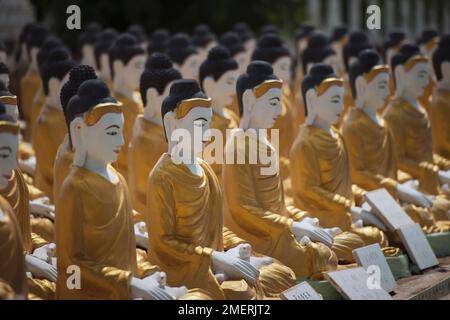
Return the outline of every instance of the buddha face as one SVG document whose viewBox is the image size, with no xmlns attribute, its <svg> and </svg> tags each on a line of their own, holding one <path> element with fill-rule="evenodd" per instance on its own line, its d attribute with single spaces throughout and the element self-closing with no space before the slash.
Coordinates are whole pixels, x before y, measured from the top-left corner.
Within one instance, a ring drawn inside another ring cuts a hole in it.
<svg viewBox="0 0 450 320">
<path fill-rule="evenodd" d="M 156 117 L 161 118 L 161 109 L 162 101 L 169 95 L 171 84 L 172 86 L 173 81 L 169 83 L 168 83 L 165 88 L 162 94 L 158 94 L 160 93 L 154 88 L 151 88 L 147 89 L 147 97 L 144 112 L 146 114 L 151 118 Z"/>
<path fill-rule="evenodd" d="M 139 88 L 140 78 L 141 75 L 144 70 L 146 57 L 144 53 L 133 57 L 124 67 L 123 72 L 123 76 L 124 82 L 130 89 L 136 90 Z"/>
<path fill-rule="evenodd" d="M 331 66 L 336 74 L 340 74 L 340 67 L 339 60 L 337 55 L 328 55 L 323 61 L 323 63 L 325 63 Z"/>
<path fill-rule="evenodd" d="M 343 102 L 344 90 L 343 86 L 331 85 L 322 95 L 318 96 L 316 90 L 312 89 L 308 90 L 307 95 L 307 105 L 309 116 L 314 116 L 322 122 L 328 125 L 334 125 L 339 119 L 343 110 Z"/>
<path fill-rule="evenodd" d="M 281 113 L 281 102 L 282 90 L 278 88 L 272 88 L 259 98 L 255 98 L 252 91 L 248 90 L 243 94 L 252 95 L 251 100 L 253 100 L 253 106 L 248 106 L 251 108 L 246 108 L 245 103 L 246 105 L 245 98 L 243 99 L 244 103 L 245 112 L 250 112 L 250 127 L 256 129 L 268 129 L 272 128 L 275 122 L 279 117 Z M 252 103 L 251 101 L 248 103 Z"/>
<path fill-rule="evenodd" d="M 116 161 L 119 153 L 124 143 L 123 133 L 122 133 L 124 121 L 123 113 L 107 113 L 101 117 L 98 122 L 91 126 L 86 126 L 88 125 L 81 126 L 81 134 L 86 152 L 86 157 L 89 158 L 94 159 L 97 163 L 110 164 Z"/>
<path fill-rule="evenodd" d="M 86 64 L 90 65 L 91 67 L 95 67 L 95 60 L 94 49 L 92 45 L 86 44 L 84 46 L 83 44 L 82 51 L 83 63 Z"/>
<path fill-rule="evenodd" d="M 244 42 L 244 47 L 250 59 L 250 56 L 253 52 L 255 50 L 256 44 L 256 40 L 252 38 L 250 38 Z"/>
<path fill-rule="evenodd" d="M 368 83 L 363 77 L 358 77 L 356 88 L 357 92 L 357 97 L 362 97 L 360 98 L 364 101 L 364 105 L 368 107 L 375 112 L 383 108 L 387 99 L 390 95 L 389 84 L 389 73 L 385 72 L 380 73 Z"/>
<path fill-rule="evenodd" d="M 64 85 L 69 79 L 70 73 L 69 75 L 69 71 L 61 80 L 55 77 L 52 77 L 49 81 L 48 88 L 49 86 L 49 91 L 47 97 L 47 99 L 49 103 L 52 107 L 59 108 L 57 109 L 62 108 L 60 102 L 60 94 L 61 90 Z"/>
<path fill-rule="evenodd" d="M 239 52 L 233 57 L 238 64 L 238 70 L 239 74 L 240 74 L 244 73 L 250 61 L 249 56 L 246 52 Z"/>
<path fill-rule="evenodd" d="M 8 89 L 9 88 L 10 80 L 9 76 L 6 72 L 5 74 L 0 74 L 0 81 L 2 81 L 5 85 Z"/>
<path fill-rule="evenodd" d="M 291 73 L 291 64 L 292 66 L 291 58 L 287 56 L 278 59 L 272 64 L 274 74 L 286 84 L 290 83 Z"/>
<path fill-rule="evenodd" d="M 205 90 L 206 94 L 213 100 L 213 104 L 222 107 L 228 106 L 232 104 L 233 98 L 235 94 L 236 81 L 238 76 L 238 70 L 229 70 L 222 75 L 216 81 L 211 77 L 204 79 L 203 83 Z"/>
<path fill-rule="evenodd" d="M 173 133 L 176 141 L 179 141 L 178 137 L 182 137 L 179 145 L 190 154 L 197 154 L 202 152 L 204 147 L 209 141 L 209 137 L 205 134 L 209 130 L 212 116 L 212 108 L 197 107 L 193 107 L 183 118 L 179 119 L 174 118 L 173 112 L 166 114 L 164 119 L 166 130 L 169 140 Z M 184 136 L 188 134 L 188 137 Z"/>
<path fill-rule="evenodd" d="M 178 68 L 183 78 L 188 79 L 197 79 L 198 75 L 201 58 L 199 54 L 195 53 L 188 56 L 182 65 Z"/>
<path fill-rule="evenodd" d="M 17 169 L 17 153 L 19 142 L 18 135 L 11 133 L 0 133 L 0 189 L 6 186 L 12 175 L 13 170 Z"/>
<path fill-rule="evenodd" d="M 308 43 L 308 39 L 305 37 L 303 38 L 296 42 L 298 43 L 296 44 L 298 52 L 301 53 L 306 49 Z"/>
<path fill-rule="evenodd" d="M 418 62 L 408 71 L 405 70 L 404 75 L 405 85 L 405 89 L 410 96 L 415 97 L 420 97 L 423 93 L 429 82 L 429 74 L 428 67 L 427 63 L 423 62 Z"/>
</svg>

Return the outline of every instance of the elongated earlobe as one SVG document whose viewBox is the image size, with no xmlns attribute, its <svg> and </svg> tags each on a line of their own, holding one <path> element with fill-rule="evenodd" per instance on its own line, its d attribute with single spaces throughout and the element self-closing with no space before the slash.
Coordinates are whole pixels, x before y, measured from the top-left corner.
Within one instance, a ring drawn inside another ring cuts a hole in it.
<svg viewBox="0 0 450 320">
<path fill-rule="evenodd" d="M 355 81 L 356 98 L 356 106 L 360 108 L 362 107 L 364 102 L 363 100 L 364 94 L 365 96 L 367 84 L 365 80 L 362 76 L 358 76 Z"/>
<path fill-rule="evenodd" d="M 72 142 L 73 147 L 75 152 L 74 155 L 74 160 L 73 164 L 80 167 L 84 166 L 86 158 L 87 151 L 84 137 L 83 136 L 83 130 L 85 126 L 84 121 L 80 118 L 75 118 L 70 124 L 70 130 Z"/>
<path fill-rule="evenodd" d="M 256 98 L 252 90 L 248 89 L 246 90 L 245 90 L 242 96 L 243 110 L 243 115 L 240 122 L 240 128 L 243 129 L 248 129 L 249 127 L 251 117 L 252 118 L 254 110 L 254 106 L 256 102 Z"/>
<path fill-rule="evenodd" d="M 316 117 L 316 111 L 314 106 L 317 95 L 315 90 L 313 89 L 309 89 L 306 93 L 306 100 L 307 106 L 305 106 L 307 109 L 308 115 L 306 121 L 307 124 L 310 125 L 313 123 Z"/>
<path fill-rule="evenodd" d="M 163 119 L 166 136 L 169 143 L 170 143 L 170 140 L 172 132 L 175 130 L 175 113 L 173 112 L 169 112 L 164 115 L 164 119 Z"/>
</svg>

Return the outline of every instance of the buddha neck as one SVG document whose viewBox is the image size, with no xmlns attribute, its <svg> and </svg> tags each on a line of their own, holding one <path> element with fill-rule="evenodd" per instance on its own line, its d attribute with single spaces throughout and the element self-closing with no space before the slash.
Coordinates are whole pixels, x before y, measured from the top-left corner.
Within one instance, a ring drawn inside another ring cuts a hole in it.
<svg viewBox="0 0 450 320">
<path fill-rule="evenodd" d="M 416 97 L 410 94 L 405 94 L 400 97 L 400 98 L 405 101 L 409 104 L 414 108 L 417 110 L 419 110 L 421 109 L 418 101 Z"/>
<path fill-rule="evenodd" d="M 176 144 L 177 143 L 169 142 L 169 152 L 168 152 L 171 158 L 174 163 L 181 164 L 180 163 L 184 165 L 189 169 L 192 174 L 199 176 L 201 176 L 203 171 L 201 167 L 195 154 L 190 150 L 188 150 L 188 154 L 183 154 L 183 151 L 179 152 L 175 152 Z"/>
<path fill-rule="evenodd" d="M 112 183 L 116 183 L 118 180 L 118 176 L 110 170 L 108 169 L 109 165 L 109 164 L 106 163 L 98 160 L 91 157 L 86 156 L 86 159 L 83 166 L 86 169 L 100 175 Z"/>
<path fill-rule="evenodd" d="M 46 96 L 46 105 L 51 108 L 53 109 L 60 110 L 62 109 L 62 107 L 60 103 L 60 99 L 55 97 L 57 96 L 56 95 L 51 93 L 50 94 Z"/>
<path fill-rule="evenodd" d="M 332 128 L 331 124 L 325 121 L 319 117 L 315 117 L 314 122 L 313 120 L 312 126 L 323 130 L 330 134 L 333 138 L 336 138 L 336 136 L 332 129 Z"/>
<path fill-rule="evenodd" d="M 225 106 L 221 106 L 214 103 L 212 105 L 212 111 L 217 114 L 225 118 L 229 118 L 228 113 L 227 114 Z"/>
<path fill-rule="evenodd" d="M 122 75 L 116 74 L 115 75 L 113 81 L 113 88 L 114 92 L 122 95 L 127 98 L 132 99 L 134 98 L 134 94 L 135 90 L 134 88 L 130 88 L 126 82 L 124 80 Z"/>
<path fill-rule="evenodd" d="M 376 124 L 379 126 L 381 126 L 380 118 L 378 116 L 375 110 L 371 108 L 366 104 L 364 104 L 360 109 Z"/>
</svg>

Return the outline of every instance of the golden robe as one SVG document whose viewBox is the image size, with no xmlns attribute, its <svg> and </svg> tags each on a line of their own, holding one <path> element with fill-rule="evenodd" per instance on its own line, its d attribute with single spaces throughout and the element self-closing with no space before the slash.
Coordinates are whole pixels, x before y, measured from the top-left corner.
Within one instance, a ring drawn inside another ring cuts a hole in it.
<svg viewBox="0 0 450 320">
<path fill-rule="evenodd" d="M 224 148 L 226 143 L 227 136 L 226 129 L 233 129 L 238 128 L 239 124 L 239 117 L 235 113 L 230 110 L 223 110 L 228 113 L 228 118 L 215 112 L 213 114 L 210 128 L 220 130 L 223 138 L 223 145 L 220 147 Z M 220 184 L 222 180 L 222 170 L 223 164 L 219 163 L 215 163 L 210 165 L 219 180 Z M 223 158 L 225 161 L 225 152 L 223 152 Z M 226 150 L 222 149 L 224 151 Z"/>
<path fill-rule="evenodd" d="M 65 178 L 66 178 L 69 173 L 72 166 L 74 154 L 73 150 L 71 148 L 68 133 L 58 148 L 54 163 L 53 174 L 54 179 L 53 186 L 53 199 L 58 199 L 58 196 Z"/>
<path fill-rule="evenodd" d="M 44 93 L 43 88 L 44 87 L 40 86 L 33 100 L 31 112 L 31 123 L 32 127 L 30 129 L 31 133 L 35 132 L 33 128 L 42 110 L 45 105 L 46 101 L 46 97 Z M 33 144 L 33 137 L 31 137 L 32 138 L 31 140 Z"/>
<path fill-rule="evenodd" d="M 355 196 L 352 184 L 351 174 L 347 148 L 343 139 L 339 132 L 333 128 L 337 138 L 333 138 L 329 133 L 320 128 L 305 125 L 301 127 L 300 132 L 293 146 L 290 159 L 293 196 L 297 207 L 312 213 L 319 218 L 322 227 L 338 227 L 345 231 L 351 231 L 359 235 L 366 245 L 375 243 L 379 243 L 382 248 L 387 246 L 388 242 L 385 233 L 374 227 L 353 228 L 350 210 L 355 202 Z"/>
<path fill-rule="evenodd" d="M 351 108 L 344 120 L 341 130 L 346 143 L 348 147 L 352 178 L 353 182 L 362 188 L 369 191 L 381 188 L 386 188 L 393 197 L 397 198 L 398 175 L 397 160 L 395 148 L 393 139 L 383 120 L 381 119 L 381 125 L 376 124 L 363 110 L 356 108 Z M 403 207 L 413 220 L 418 223 L 428 231 L 436 231 L 435 223 L 432 213 L 426 209 L 410 204 Z"/>
<path fill-rule="evenodd" d="M 145 216 L 149 237 L 149 261 L 153 264 L 160 266 L 167 274 L 168 285 L 175 286 L 186 285 L 189 289 L 197 288 L 205 290 L 214 299 L 225 299 L 224 294 L 211 269 L 211 255 L 214 250 L 223 251 L 223 223 L 221 207 L 222 203 L 220 188 L 212 170 L 206 163 L 200 160 L 204 172 L 202 176 L 197 176 L 191 173 L 188 167 L 182 164 L 178 165 L 173 162 L 168 154 L 164 153 L 149 176 L 147 194 L 147 208 Z"/>
<path fill-rule="evenodd" d="M 30 131 L 33 126 L 32 119 L 32 106 L 34 98 L 37 92 L 41 85 L 41 79 L 38 70 L 29 70 L 21 80 L 20 85 L 20 90 L 21 94 L 20 101 L 20 108 L 22 116 L 26 123 L 27 127 L 25 137 L 25 138 L 29 142 L 32 132 Z"/>
<path fill-rule="evenodd" d="M 384 118 L 393 138 L 398 158 L 398 162 L 399 168 L 419 180 L 419 190 L 425 193 L 436 195 L 440 193 L 440 182 L 438 174 L 439 168 L 438 163 L 435 161 L 432 148 L 432 136 L 431 125 L 427 114 L 425 110 L 419 111 L 403 99 L 394 99 L 384 113 Z"/>
<path fill-rule="evenodd" d="M 0 210 L 4 216 L 0 220 L 0 278 L 9 285 L 16 294 L 27 295 L 27 284 L 25 270 L 24 252 L 22 242 L 20 227 L 12 208 L 4 198 L 0 197 Z"/>
<path fill-rule="evenodd" d="M 329 248 L 322 244 L 312 242 L 304 247 L 295 238 L 292 232 L 291 227 L 294 220 L 300 220 L 308 215 L 304 212 L 285 206 L 282 182 L 279 174 L 265 175 L 261 174 L 262 164 L 250 164 L 247 150 L 249 143 L 249 139 L 245 139 L 245 144 L 237 135 L 233 151 L 235 155 L 239 152 L 245 152 L 245 164 L 225 164 L 223 170 L 224 199 L 225 203 L 224 214 L 224 224 L 242 238 L 246 239 L 256 251 L 275 258 L 293 270 L 298 278 L 304 276 L 314 275 L 335 269 L 337 265 L 337 257 Z M 261 141 L 255 141 L 256 137 L 251 137 L 253 143 L 259 143 L 259 147 L 276 152 L 271 147 Z M 236 143 L 240 139 L 243 144 Z M 231 144 L 227 144 L 227 148 L 231 148 Z"/>
<path fill-rule="evenodd" d="M 230 106 L 227 106 L 227 109 L 231 111 L 236 115 L 238 116 L 240 115 L 239 110 L 238 102 L 237 97 L 238 96 L 234 95 L 233 100 Z"/>
<path fill-rule="evenodd" d="M 31 228 L 30 222 L 29 197 L 28 188 L 20 170 L 16 168 L 6 188 L 0 190 L 0 196 L 2 197 L 8 202 L 16 216 L 22 239 L 23 251 L 26 254 L 31 254 L 38 248 L 44 245 L 48 244 L 48 242 Z M 30 293 L 41 299 L 54 299 L 55 289 L 55 283 L 52 282 L 45 279 L 32 278 L 27 278 Z M 31 218 L 31 221 L 38 225 L 47 224 L 42 220 L 47 220 L 47 222 L 51 223 L 51 221 L 45 218 Z"/>
<path fill-rule="evenodd" d="M 168 146 L 165 137 L 163 127 L 157 124 L 147 120 L 140 114 L 136 120 L 135 131 L 128 147 L 128 161 L 129 165 L 128 174 L 128 183 L 134 209 L 141 213 L 145 213 L 147 202 L 146 198 L 148 177 L 151 171 L 163 153 L 167 151 Z"/>
<path fill-rule="evenodd" d="M 446 91 L 442 89 L 436 89 L 433 94 L 430 105 L 428 109 L 428 113 L 430 118 L 432 131 L 433 149 L 435 153 L 445 158 L 450 159 L 450 91 Z"/>
<path fill-rule="evenodd" d="M 35 185 L 47 195 L 53 201 L 53 172 L 55 158 L 59 147 L 67 133 L 67 127 L 63 112 L 53 107 L 45 106 L 43 111 L 35 124 L 33 139 L 36 157 Z"/>
<path fill-rule="evenodd" d="M 56 238 L 58 279 L 57 284 L 57 298 L 62 299 L 128 299 L 130 291 L 130 282 L 132 275 L 137 273 L 136 251 L 132 216 L 132 209 L 126 183 L 119 173 L 119 179 L 118 183 L 113 183 L 96 173 L 81 167 L 73 167 L 64 182 L 56 204 Z M 66 268 L 74 264 L 80 268 L 81 284 L 81 290 L 70 290 L 66 285 L 69 275 Z"/>
<path fill-rule="evenodd" d="M 123 177 L 128 178 L 128 170 L 127 155 L 129 143 L 131 139 L 133 134 L 133 130 L 135 122 L 137 116 L 143 113 L 143 108 L 139 93 L 135 91 L 133 98 L 131 99 L 119 93 L 115 93 L 114 97 L 123 104 L 124 123 L 123 132 L 124 140 L 124 144 L 119 154 L 117 162 L 117 166 L 119 171 Z"/>
</svg>

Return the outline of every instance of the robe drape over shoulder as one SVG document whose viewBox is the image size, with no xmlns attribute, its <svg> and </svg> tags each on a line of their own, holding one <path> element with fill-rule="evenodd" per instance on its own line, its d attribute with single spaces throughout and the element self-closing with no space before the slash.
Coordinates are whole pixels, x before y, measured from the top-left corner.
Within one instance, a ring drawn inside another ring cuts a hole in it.
<svg viewBox="0 0 450 320">
<path fill-rule="evenodd" d="M 175 286 L 185 285 L 191 289 L 198 288 L 206 291 L 213 299 L 224 299 L 224 294 L 211 269 L 211 255 L 214 250 L 223 251 L 223 235 L 222 202 L 220 189 L 218 181 L 210 167 L 203 161 L 199 159 L 203 172 L 201 176 L 194 175 L 185 164 L 175 164 L 171 159 L 169 154 L 164 153 L 149 176 L 147 196 L 147 208 L 145 216 L 149 237 L 149 261 L 153 264 L 160 266 L 167 274 L 168 285 Z"/>
<path fill-rule="evenodd" d="M 123 129 L 124 143 L 118 157 L 117 164 L 118 171 L 122 174 L 122 176 L 128 179 L 128 168 L 127 155 L 129 143 L 132 138 L 134 125 L 136 120 L 137 116 L 143 113 L 143 108 L 140 96 L 138 92 L 135 92 L 132 99 L 129 98 L 119 93 L 114 93 L 114 97 L 123 104 L 124 125 Z"/>
<path fill-rule="evenodd" d="M 67 134 L 66 136 L 61 144 L 58 149 L 54 163 L 54 171 L 53 194 L 53 198 L 55 202 L 58 197 L 60 191 L 65 178 L 66 178 L 69 173 L 72 166 L 74 154 L 70 146 L 69 136 Z"/>
<path fill-rule="evenodd" d="M 300 220 L 308 215 L 304 212 L 285 206 L 281 179 L 279 173 L 262 174 L 261 169 L 266 166 L 260 163 L 251 164 L 248 154 L 250 139 L 236 135 L 235 143 L 227 142 L 227 148 L 236 155 L 240 152 L 245 152 L 245 164 L 224 164 L 223 175 L 225 209 L 224 218 L 226 226 L 242 238 L 246 239 L 256 251 L 279 260 L 294 271 L 297 277 L 318 274 L 325 271 L 334 270 L 337 264 L 336 255 L 326 246 L 318 243 L 314 243 L 304 246 L 297 242 L 292 232 L 291 227 L 294 220 Z M 273 148 L 253 136 L 251 141 L 266 151 L 275 152 Z"/>
<path fill-rule="evenodd" d="M 167 149 L 167 143 L 165 139 L 164 131 L 163 127 L 147 120 L 141 114 L 136 118 L 135 130 L 128 149 L 128 181 L 134 209 L 141 213 L 145 212 L 147 203 L 146 198 L 148 177 L 151 171 L 161 156 Z"/>
<path fill-rule="evenodd" d="M 430 105 L 428 111 L 431 123 L 432 131 L 433 146 L 434 152 L 443 157 L 450 160 L 450 92 L 442 89 L 436 89 L 433 94 Z"/>
<path fill-rule="evenodd" d="M 36 165 L 35 178 L 34 182 L 37 187 L 44 192 L 46 196 L 53 200 L 53 175 L 54 163 L 57 151 L 67 133 L 67 128 L 63 112 L 53 107 L 45 106 L 40 116 L 37 120 L 34 128 L 33 143 L 36 154 Z"/>
<path fill-rule="evenodd" d="M 113 183 L 96 173 L 81 167 L 73 167 L 64 182 L 56 206 L 57 213 L 56 220 L 56 238 L 58 279 L 57 284 L 57 298 L 62 299 L 128 299 L 130 290 L 129 285 L 132 276 L 136 274 L 136 251 L 132 215 L 132 209 L 126 183 L 119 173 L 119 179 L 118 183 Z M 81 284 L 81 290 L 70 290 L 66 284 L 71 282 L 70 278 L 71 273 L 67 273 L 68 268 L 74 265 L 80 268 Z"/>
<path fill-rule="evenodd" d="M 436 195 L 440 193 L 440 183 L 438 174 L 439 168 L 438 163 L 434 160 L 431 125 L 427 114 L 425 110 L 420 111 L 404 100 L 397 98 L 392 101 L 384 113 L 384 118 L 392 135 L 397 153 L 399 168 L 419 180 L 419 189 L 423 192 L 430 194 Z"/>
<path fill-rule="evenodd" d="M 338 130 L 332 128 L 337 138 L 332 137 L 328 132 L 318 127 L 303 125 L 291 151 L 291 171 L 293 194 L 295 203 L 298 207 L 311 213 L 319 218 L 322 227 L 339 227 L 344 231 L 350 231 L 357 234 L 366 244 L 379 243 L 382 248 L 388 245 L 387 237 L 382 231 L 374 227 L 353 228 L 350 210 L 355 203 L 355 196 L 361 197 L 363 190 L 352 185 L 350 166 L 347 149 L 344 141 Z"/>
<path fill-rule="evenodd" d="M 19 223 L 12 208 L 4 198 L 0 196 L 0 210 L 2 214 L 0 218 L 0 278 L 11 287 L 15 294 L 22 294 L 26 296 L 27 292 L 27 284 L 25 270 L 24 252 L 21 233 Z"/>
</svg>

